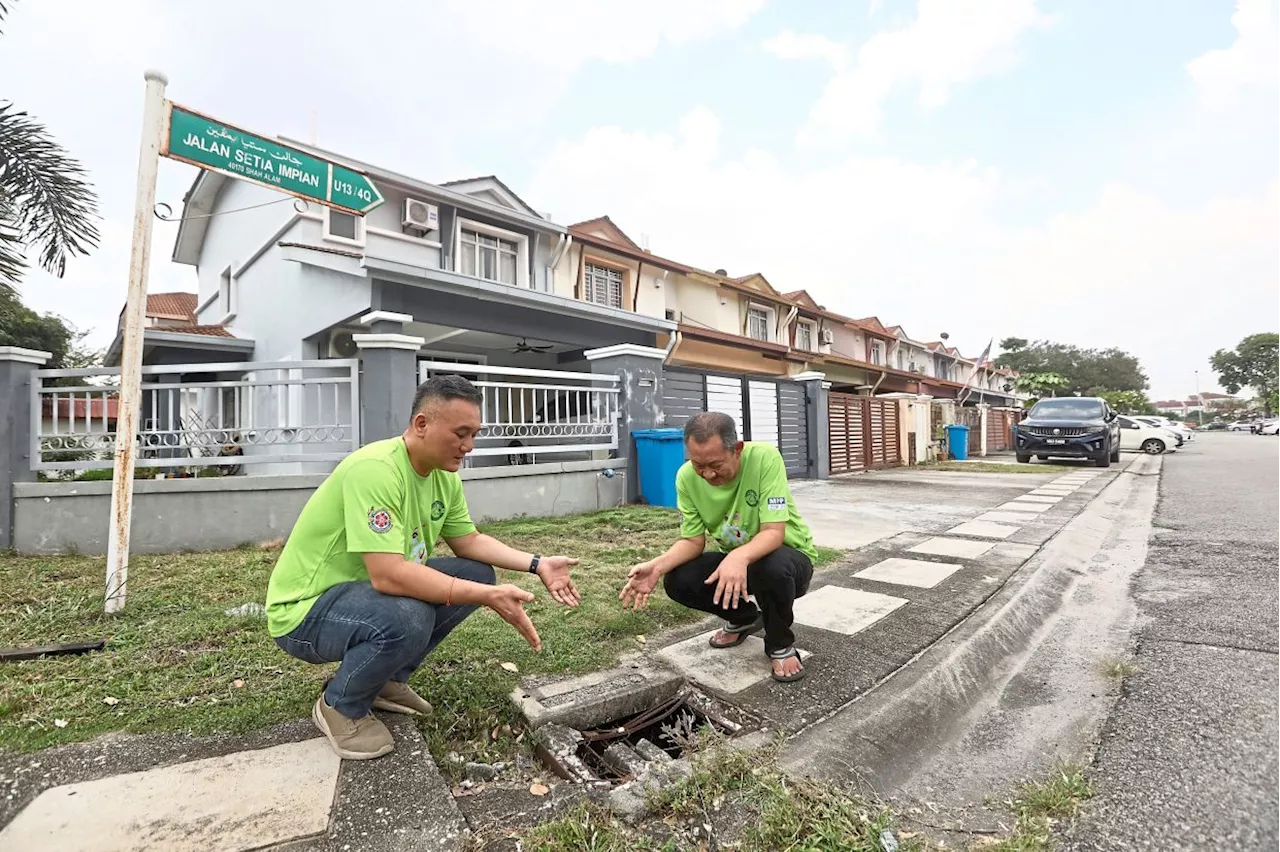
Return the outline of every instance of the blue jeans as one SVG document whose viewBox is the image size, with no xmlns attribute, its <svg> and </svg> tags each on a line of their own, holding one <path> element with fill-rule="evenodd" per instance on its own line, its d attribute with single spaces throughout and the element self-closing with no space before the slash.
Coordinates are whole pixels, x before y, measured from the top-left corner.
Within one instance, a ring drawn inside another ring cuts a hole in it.
<svg viewBox="0 0 1280 852">
<path fill-rule="evenodd" d="M 350 582 L 331 587 L 319 597 L 305 618 L 292 632 L 275 640 L 278 646 L 294 657 L 312 663 L 340 662 L 339 668 L 325 689 L 324 702 L 347 718 L 358 719 L 370 712 L 375 698 L 388 681 L 405 682 L 449 632 L 476 609 L 475 605 L 432 604 L 415 598 L 387 595 L 375 590 L 369 582 Z M 429 567 L 457 578 L 492 585 L 496 582 L 493 567 L 463 558 L 429 558 Z"/>
</svg>

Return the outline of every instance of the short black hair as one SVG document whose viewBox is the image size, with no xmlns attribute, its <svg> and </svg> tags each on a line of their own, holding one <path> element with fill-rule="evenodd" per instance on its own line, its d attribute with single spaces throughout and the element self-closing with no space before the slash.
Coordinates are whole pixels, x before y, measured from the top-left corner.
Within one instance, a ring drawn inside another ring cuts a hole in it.
<svg viewBox="0 0 1280 852">
<path fill-rule="evenodd" d="M 727 451 L 733 449 L 738 444 L 738 435 L 734 419 L 728 415 L 720 412 L 702 412 L 690 417 L 684 428 L 684 441 L 702 444 L 714 437 L 718 437 Z"/>
<path fill-rule="evenodd" d="M 451 374 L 434 376 L 419 385 L 415 393 L 411 413 L 414 416 L 432 403 L 460 399 L 470 401 L 478 406 L 482 405 L 482 394 L 469 380 L 459 375 Z"/>
</svg>

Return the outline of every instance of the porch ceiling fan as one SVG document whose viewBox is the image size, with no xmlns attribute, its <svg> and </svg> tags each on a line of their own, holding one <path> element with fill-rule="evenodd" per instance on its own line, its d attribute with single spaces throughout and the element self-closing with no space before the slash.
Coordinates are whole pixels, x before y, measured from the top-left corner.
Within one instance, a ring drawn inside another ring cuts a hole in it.
<svg viewBox="0 0 1280 852">
<path fill-rule="evenodd" d="M 526 338 L 521 338 L 514 349 L 510 350 L 515 353 L 528 352 L 544 352 L 554 347 L 553 344 L 541 345 L 529 345 Z"/>
</svg>

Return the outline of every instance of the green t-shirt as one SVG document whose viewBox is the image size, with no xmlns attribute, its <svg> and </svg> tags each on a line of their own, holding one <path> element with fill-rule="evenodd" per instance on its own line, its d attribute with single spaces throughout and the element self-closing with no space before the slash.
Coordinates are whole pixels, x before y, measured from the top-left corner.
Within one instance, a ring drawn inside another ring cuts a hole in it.
<svg viewBox="0 0 1280 852">
<path fill-rule="evenodd" d="M 762 523 L 785 522 L 784 544 L 804 553 L 813 561 L 817 556 L 811 532 L 800 516 L 790 490 L 782 457 L 777 448 L 770 444 L 747 442 L 743 447 L 739 474 L 734 481 L 725 485 L 713 486 L 697 474 L 690 462 L 685 462 L 676 475 L 677 504 L 682 517 L 680 536 L 686 538 L 708 535 L 723 553 L 749 542 L 759 531 Z"/>
<path fill-rule="evenodd" d="M 412 466 L 403 439 L 398 437 L 367 444 L 344 459 L 306 502 L 269 580 L 266 606 L 270 636 L 281 637 L 296 628 L 319 596 L 337 583 L 369 580 L 362 554 L 368 552 L 400 553 L 408 560 L 425 564 L 440 537 L 453 538 L 465 536 L 474 531 L 458 474 L 437 469 L 422 477 Z"/>
</svg>

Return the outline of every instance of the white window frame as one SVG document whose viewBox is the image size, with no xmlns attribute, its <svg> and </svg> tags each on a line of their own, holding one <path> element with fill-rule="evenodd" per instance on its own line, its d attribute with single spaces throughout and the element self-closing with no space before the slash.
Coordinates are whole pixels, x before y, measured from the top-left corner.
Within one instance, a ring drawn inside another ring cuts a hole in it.
<svg viewBox="0 0 1280 852">
<path fill-rule="evenodd" d="M 811 321 L 803 320 L 798 320 L 796 325 L 797 333 L 797 344 L 795 348 L 801 351 L 816 352 L 818 344 L 818 329 L 817 324 Z M 809 346 L 799 346 L 799 331 L 802 327 L 809 332 Z"/>
<path fill-rule="evenodd" d="M 896 350 L 896 368 L 900 371 L 907 371 L 907 367 L 908 363 L 907 354 L 899 344 Z"/>
<path fill-rule="evenodd" d="M 887 347 L 884 341 L 880 340 L 872 340 L 870 344 L 870 352 L 871 364 L 875 366 L 889 366 L 885 363 L 887 358 Z"/>
<path fill-rule="evenodd" d="M 218 306 L 223 315 L 218 324 L 226 324 L 235 318 L 237 309 L 237 279 L 232 266 L 228 265 L 220 274 L 218 288 Z"/>
<path fill-rule="evenodd" d="M 626 309 L 627 284 L 628 274 L 627 270 L 591 259 L 586 259 L 583 264 L 583 282 L 582 282 L 584 301 L 597 305 L 622 310 Z M 594 289 L 591 285 L 590 270 L 593 268 L 609 274 L 614 274 L 618 275 L 619 299 L 619 305 L 598 302 L 594 298 Z"/>
<path fill-rule="evenodd" d="M 473 220 L 458 217 L 454 235 L 454 271 L 463 276 L 461 265 L 462 231 L 467 230 L 514 242 L 517 246 L 517 257 L 516 280 L 515 285 L 504 285 L 528 289 L 532 287 L 529 278 L 529 241 L 527 236 Z M 477 275 L 471 277 L 497 284 L 504 284 L 505 282 L 482 278 Z"/>
<path fill-rule="evenodd" d="M 771 307 L 761 304 L 752 302 L 748 303 L 747 310 L 746 335 L 749 339 L 760 340 L 751 335 L 751 312 L 754 310 L 759 311 L 764 313 L 766 318 L 765 338 L 760 342 L 766 342 L 770 343 L 775 342 L 776 311 Z"/>
<path fill-rule="evenodd" d="M 366 247 L 367 235 L 365 217 L 347 214 L 342 211 L 336 211 L 327 206 L 323 206 L 322 227 L 322 238 L 326 241 L 362 248 Z M 356 239 L 350 239 L 344 236 L 333 234 L 331 230 L 331 218 L 334 213 L 341 215 L 352 215 L 356 223 Z"/>
</svg>

